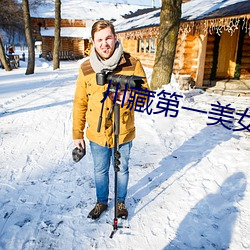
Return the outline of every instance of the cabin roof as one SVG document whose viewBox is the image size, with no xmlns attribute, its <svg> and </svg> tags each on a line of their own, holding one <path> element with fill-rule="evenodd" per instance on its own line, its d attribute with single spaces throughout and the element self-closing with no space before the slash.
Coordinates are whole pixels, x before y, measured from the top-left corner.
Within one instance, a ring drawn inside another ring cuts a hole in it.
<svg viewBox="0 0 250 250">
<path fill-rule="evenodd" d="M 250 13 L 250 1 L 248 0 L 191 0 L 191 1 L 184 4 L 183 3 L 182 16 L 182 21 L 194 21 L 199 20 L 216 18 L 232 16 L 241 15 Z"/>
<path fill-rule="evenodd" d="M 250 14 L 250 0 L 192 0 L 182 4 L 182 12 L 181 21 L 183 22 L 196 21 L 223 17 L 243 15 L 246 14 Z M 150 9 L 148 13 L 139 14 L 143 12 L 137 12 L 138 14 L 133 13 L 129 19 L 128 15 L 123 19 L 118 20 L 114 23 L 117 33 L 121 32 L 154 26 L 159 26 L 160 22 L 160 8 L 156 8 L 154 9 Z"/>
<path fill-rule="evenodd" d="M 138 5 L 128 4 L 118 4 L 107 2 L 98 2 L 91 0 L 84 0 L 86 1 L 78 0 L 61 0 L 61 19 L 80 20 L 95 20 L 103 18 L 108 20 L 121 18 L 122 15 L 129 14 L 135 12 L 139 9 L 143 9 L 150 8 L 149 6 Z M 47 0 L 41 5 L 36 8 L 31 8 L 30 13 L 31 17 L 36 18 L 55 18 L 55 5 L 54 1 Z"/>
<path fill-rule="evenodd" d="M 153 11 L 140 15 L 135 16 L 131 18 L 121 19 L 117 21 L 114 23 L 116 31 L 116 32 L 120 32 L 125 31 L 137 29 L 145 27 L 156 26 L 158 26 L 160 22 L 160 9 L 158 8 Z"/>
<path fill-rule="evenodd" d="M 60 36 L 63 37 L 87 39 L 89 39 L 91 35 L 91 28 L 87 27 L 61 27 L 61 32 Z M 47 28 L 41 28 L 41 30 L 40 31 L 42 36 L 45 36 L 54 37 L 54 33 L 55 29 L 51 27 Z"/>
</svg>

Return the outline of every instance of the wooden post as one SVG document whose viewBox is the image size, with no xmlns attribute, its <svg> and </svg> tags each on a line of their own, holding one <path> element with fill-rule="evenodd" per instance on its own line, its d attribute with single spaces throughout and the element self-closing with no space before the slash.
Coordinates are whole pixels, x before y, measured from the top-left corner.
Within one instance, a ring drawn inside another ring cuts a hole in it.
<svg viewBox="0 0 250 250">
<path fill-rule="evenodd" d="M 207 41 L 207 35 L 205 36 L 204 34 L 200 34 L 199 39 L 199 47 L 198 62 L 196 76 L 195 80 L 197 88 L 198 87 L 202 87 L 203 85 L 204 72 L 205 64 L 206 55 Z"/>
<path fill-rule="evenodd" d="M 141 53 L 142 45 L 142 39 L 139 39 L 139 53 Z"/>
<path fill-rule="evenodd" d="M 144 54 L 146 54 L 147 41 L 145 37 L 143 40 L 144 48 Z"/>
</svg>

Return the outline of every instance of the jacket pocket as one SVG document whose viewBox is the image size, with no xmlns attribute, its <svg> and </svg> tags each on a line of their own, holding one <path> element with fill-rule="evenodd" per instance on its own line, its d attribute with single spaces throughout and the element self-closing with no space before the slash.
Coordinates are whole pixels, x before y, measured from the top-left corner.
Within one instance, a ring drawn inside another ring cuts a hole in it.
<svg viewBox="0 0 250 250">
<path fill-rule="evenodd" d="M 132 112 L 128 109 L 125 110 L 121 112 L 120 121 L 120 133 L 123 134 L 128 132 L 134 129 L 135 125 L 134 127 L 134 114 L 133 110 Z"/>
</svg>

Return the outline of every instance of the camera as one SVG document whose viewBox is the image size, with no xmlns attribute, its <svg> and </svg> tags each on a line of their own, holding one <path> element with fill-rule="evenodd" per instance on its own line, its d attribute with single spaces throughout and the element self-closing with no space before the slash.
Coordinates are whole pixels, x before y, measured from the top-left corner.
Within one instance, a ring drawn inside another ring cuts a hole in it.
<svg viewBox="0 0 250 250">
<path fill-rule="evenodd" d="M 72 156 L 74 161 L 77 162 L 78 162 L 83 158 L 86 153 L 86 150 L 84 146 L 84 148 L 80 147 L 76 147 L 72 152 Z"/>
<path fill-rule="evenodd" d="M 128 84 L 128 88 L 141 88 L 141 85 L 145 82 L 141 79 L 143 79 L 143 77 L 133 75 L 129 76 L 126 75 L 112 74 L 112 72 L 108 70 L 102 70 L 101 73 L 97 73 L 96 76 L 96 80 L 97 84 L 102 86 L 109 83 L 111 88 L 116 88 L 116 84 L 120 84 L 120 89 L 125 89 L 125 85 Z"/>
</svg>

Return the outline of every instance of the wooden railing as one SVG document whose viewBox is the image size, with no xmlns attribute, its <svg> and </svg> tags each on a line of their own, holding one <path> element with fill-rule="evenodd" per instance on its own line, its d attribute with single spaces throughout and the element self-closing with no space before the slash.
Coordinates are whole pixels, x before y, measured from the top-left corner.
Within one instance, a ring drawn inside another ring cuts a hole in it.
<svg viewBox="0 0 250 250">
<path fill-rule="evenodd" d="M 78 56 L 73 54 L 73 52 L 67 51 L 59 51 L 59 60 L 74 60 L 79 59 L 79 54 Z M 50 50 L 47 54 L 46 59 L 49 61 L 53 60 L 53 54 Z"/>
</svg>

